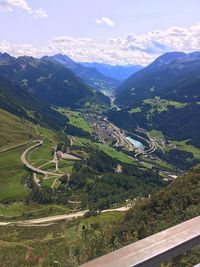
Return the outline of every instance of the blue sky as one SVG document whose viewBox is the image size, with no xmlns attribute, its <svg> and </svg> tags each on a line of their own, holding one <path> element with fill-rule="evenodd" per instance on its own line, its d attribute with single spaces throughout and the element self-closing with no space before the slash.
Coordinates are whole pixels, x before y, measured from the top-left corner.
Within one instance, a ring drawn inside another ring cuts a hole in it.
<svg viewBox="0 0 200 267">
<path fill-rule="evenodd" d="M 0 0 L 0 50 L 17 56 L 25 54 L 39 57 L 46 54 L 64 53 L 79 61 L 94 61 L 105 62 L 113 64 L 127 64 L 132 63 L 146 65 L 159 55 L 169 51 L 183 51 L 188 52 L 196 50 L 200 47 L 200 20 L 199 16 L 200 4 L 200 0 L 170 0 L 166 1 L 150 0 L 61 0 L 54 1 L 50 0 Z"/>
</svg>

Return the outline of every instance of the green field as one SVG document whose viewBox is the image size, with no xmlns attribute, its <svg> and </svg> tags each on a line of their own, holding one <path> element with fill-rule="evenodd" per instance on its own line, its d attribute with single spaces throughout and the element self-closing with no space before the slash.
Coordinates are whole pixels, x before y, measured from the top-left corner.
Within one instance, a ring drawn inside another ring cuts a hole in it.
<svg viewBox="0 0 200 267">
<path fill-rule="evenodd" d="M 55 171 L 55 162 L 51 162 L 47 164 L 44 164 L 46 165 L 39 167 L 43 170 L 48 171 L 50 172 Z"/>
<path fill-rule="evenodd" d="M 135 163 L 136 161 L 132 158 L 125 154 L 125 153 L 117 151 L 116 149 L 106 144 L 96 143 L 84 138 L 80 138 L 76 137 L 75 140 L 75 144 L 77 145 L 84 146 L 82 145 L 92 146 L 101 150 L 113 158 L 118 159 L 120 161 L 127 163 Z"/>
<path fill-rule="evenodd" d="M 34 125 L 29 122 L 10 113 L 4 110 L 0 110 L 0 130 L 1 128 L 0 135 L 0 151 L 2 151 L 24 144 L 33 140 L 37 137 L 37 134 Z"/>
<path fill-rule="evenodd" d="M 59 142 L 59 139 L 55 132 L 54 132 L 51 130 L 47 128 L 42 127 L 39 125 L 36 128 L 38 134 L 39 132 L 39 135 L 44 137 L 48 139 L 51 143 L 56 144 Z"/>
<path fill-rule="evenodd" d="M 41 186 L 45 186 L 52 187 L 52 186 L 54 183 L 54 181 L 59 177 L 57 177 L 53 176 L 55 177 L 50 177 L 47 179 L 43 180 L 41 184 L 43 185 Z"/>
<path fill-rule="evenodd" d="M 165 140 L 165 138 L 162 132 L 157 130 L 152 130 L 148 132 L 151 137 L 154 138 L 159 138 L 163 140 Z"/>
<path fill-rule="evenodd" d="M 102 144 L 98 144 L 99 149 L 101 150 L 113 158 L 117 159 L 117 160 L 127 163 L 135 163 L 136 161 L 132 158 L 125 154 L 125 153 L 117 151 L 117 150 L 112 147 L 108 146 L 110 145 Z"/>
<path fill-rule="evenodd" d="M 65 173 L 70 173 L 71 175 L 72 171 L 74 165 L 74 161 L 64 160 L 66 159 L 62 159 L 60 160 L 59 160 L 58 164 L 59 170 Z"/>
<path fill-rule="evenodd" d="M 53 159 L 53 153 L 52 146 L 54 146 L 54 143 L 46 138 L 45 138 L 43 143 L 42 146 L 38 147 L 33 150 L 29 152 L 28 159 L 28 160 L 30 163 L 34 163 L 35 166 L 39 166 Z"/>
<path fill-rule="evenodd" d="M 67 117 L 69 120 L 69 122 L 70 124 L 82 129 L 83 130 L 89 133 L 92 133 L 93 131 L 89 124 L 87 122 L 82 116 L 80 112 L 68 110 L 66 109 L 59 109 L 59 111 L 63 112 Z"/>
<path fill-rule="evenodd" d="M 177 148 L 179 148 L 181 150 L 193 153 L 194 158 L 200 160 L 200 149 L 195 147 L 192 145 L 190 145 L 186 144 L 187 140 L 183 141 L 173 141 L 173 144 L 177 146 Z"/>
<path fill-rule="evenodd" d="M 62 205 L 49 205 L 51 204 L 42 205 L 35 203 L 26 204 L 23 202 L 15 202 L 15 203 L 8 205 L 6 205 L 0 204 L 0 215 L 5 221 L 8 220 L 17 220 L 43 217 L 56 215 L 63 214 L 67 214 L 72 211 L 68 208 L 67 208 Z"/>
<path fill-rule="evenodd" d="M 24 169 L 23 171 L 23 166 L 21 162 L 20 157 L 23 151 L 25 150 L 26 146 L 24 146 L 9 151 L 0 153 L 0 199 L 1 201 L 10 198 L 16 200 L 20 200 L 24 198 L 27 194 L 29 191 L 24 186 L 20 184 L 20 180 L 23 175 L 27 173 Z"/>
<path fill-rule="evenodd" d="M 156 97 L 153 99 L 145 99 L 143 102 L 143 104 L 149 104 L 151 107 L 150 113 L 154 113 L 156 110 L 160 113 L 164 111 L 168 110 L 168 106 L 172 106 L 178 109 L 185 107 L 187 104 L 188 103 L 183 103 L 174 101 L 170 101 L 165 99 L 161 99 L 160 97 Z"/>
<path fill-rule="evenodd" d="M 137 113 L 141 112 L 141 108 L 140 107 L 136 107 L 136 108 L 131 109 L 130 113 Z"/>
</svg>

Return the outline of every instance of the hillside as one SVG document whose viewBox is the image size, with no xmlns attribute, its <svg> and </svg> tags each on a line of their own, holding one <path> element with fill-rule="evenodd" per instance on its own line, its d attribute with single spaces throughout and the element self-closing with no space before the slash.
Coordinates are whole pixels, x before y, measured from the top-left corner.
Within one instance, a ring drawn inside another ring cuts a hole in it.
<svg viewBox="0 0 200 267">
<path fill-rule="evenodd" d="M 122 106 L 132 106 L 147 98 L 153 98 L 157 96 L 171 100 L 182 102 L 196 102 L 200 100 L 200 89 L 199 91 L 200 81 L 199 79 L 200 75 L 200 53 L 196 52 L 188 54 L 175 52 L 173 53 L 168 53 L 158 58 L 151 64 L 145 68 L 129 77 L 118 89 L 118 93 L 116 102 Z"/>
<path fill-rule="evenodd" d="M 37 137 L 37 135 L 33 124 L 29 123 L 22 118 L 16 116 L 4 110 L 0 109 L 0 126 L 1 130 L 0 135 L 0 152 L 4 150 L 5 149 L 11 148 L 17 146 L 21 144 L 24 144 L 32 140 Z"/>
<path fill-rule="evenodd" d="M 129 243 L 128 239 L 134 238 L 141 239 L 153 234 L 200 215 L 200 167 L 194 169 L 190 172 L 177 179 L 166 188 L 162 189 L 156 193 L 152 194 L 150 198 L 138 203 L 129 211 L 127 213 L 123 219 L 117 227 L 117 234 L 123 245 L 127 244 Z M 200 248 L 197 248 L 174 260 L 166 266 L 193 266 L 199 262 L 200 252 Z"/>
<path fill-rule="evenodd" d="M 41 101 L 26 90 L 15 85 L 1 77 L 0 78 L 0 92 L 1 96 L 0 101 L 0 108 L 20 117 L 28 120 L 35 123 L 39 123 L 46 126 L 56 129 L 61 129 L 65 125 L 66 121 L 65 117 L 54 110 L 47 104 Z"/>
<path fill-rule="evenodd" d="M 116 103 L 121 107 L 118 111 L 114 110 L 108 111 L 108 118 L 119 126 L 131 132 L 136 131 L 141 128 L 148 132 L 155 131 L 162 134 L 164 142 L 172 141 L 170 149 L 161 148 L 156 150 L 155 154 L 171 162 L 176 162 L 181 169 L 187 169 L 198 162 L 200 158 L 193 158 L 192 151 L 190 145 L 200 148 L 200 137 L 199 133 L 200 127 L 200 123 L 199 119 L 200 113 L 200 92 L 199 88 L 200 84 L 199 76 L 200 64 L 200 53 L 196 52 L 188 54 L 180 52 L 175 52 L 162 55 L 147 67 L 129 77 L 118 89 Z M 176 141 L 186 145 L 181 148 L 177 145 Z M 155 138 L 160 138 L 159 135 Z"/>
<path fill-rule="evenodd" d="M 5 56 L 1 55 L 0 60 L 0 75 L 21 87 L 32 94 L 41 101 L 45 102 L 52 105 L 60 106 L 77 107 L 77 106 L 81 107 L 88 103 L 103 105 L 109 105 L 109 99 L 99 92 L 99 93 L 94 92 L 91 88 L 86 85 L 81 79 L 77 78 L 73 72 L 59 64 L 54 63 L 49 61 L 42 61 L 38 59 L 31 57 L 24 56 L 16 59 L 6 54 L 7 58 L 5 60 Z"/>
<path fill-rule="evenodd" d="M 103 213 L 98 214 L 94 212 L 89 213 L 83 218 L 75 220 L 72 222 L 62 222 L 44 227 L 5 226 L 0 226 L 2 231 L 2 235 L 0 243 L 1 247 L 0 260 L 9 264 L 9 266 L 26 266 L 27 262 L 31 266 L 38 266 L 42 263 L 45 266 L 51 266 L 55 261 L 64 266 L 64 265 L 76 267 L 82 263 L 105 254 L 157 232 L 199 215 L 200 207 L 200 175 L 199 168 L 198 168 L 179 178 L 166 188 L 162 189 L 155 193 L 151 194 L 151 197 L 138 201 L 131 210 L 124 214 L 119 212 Z M 175 267 L 173 266 L 188 267 L 192 267 L 199 262 L 200 251 L 198 247 L 162 266 Z M 23 215 L 28 217 L 28 212 Z M 25 255 L 31 256 L 25 258 Z"/>
<path fill-rule="evenodd" d="M 109 119 L 115 123 L 119 126 L 131 132 L 135 131 L 139 127 L 141 127 L 148 131 L 155 130 L 161 131 L 166 138 L 170 140 L 184 141 L 188 144 L 191 144 L 199 148 L 200 148 L 200 123 L 199 119 L 200 113 L 200 107 L 199 103 L 184 103 L 172 101 L 156 97 L 152 99 L 146 99 L 139 104 L 127 109 L 123 109 L 118 111 L 109 111 L 107 114 Z"/>
<path fill-rule="evenodd" d="M 93 66 L 86 66 L 78 63 L 72 60 L 72 59 L 65 55 L 59 54 L 52 56 L 45 56 L 41 59 L 44 60 L 60 63 L 61 64 L 72 71 L 79 77 L 88 85 L 92 87 L 97 90 L 104 92 L 105 91 L 114 91 L 120 84 L 120 82 L 116 79 L 112 78 L 108 75 L 102 74 L 98 69 Z"/>
<path fill-rule="evenodd" d="M 80 64 L 86 67 L 95 68 L 101 73 L 106 76 L 109 77 L 110 77 L 121 82 L 125 80 L 134 73 L 135 73 L 142 69 L 143 67 L 139 65 L 111 65 L 103 63 L 93 62 L 81 62 Z"/>
</svg>

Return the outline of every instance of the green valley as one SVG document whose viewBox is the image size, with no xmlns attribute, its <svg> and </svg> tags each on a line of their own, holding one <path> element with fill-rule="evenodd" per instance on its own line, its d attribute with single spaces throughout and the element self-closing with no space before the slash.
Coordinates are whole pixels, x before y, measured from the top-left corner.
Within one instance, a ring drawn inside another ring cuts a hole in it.
<svg viewBox="0 0 200 267">
<path fill-rule="evenodd" d="M 200 128 L 199 119 L 200 113 L 198 79 L 199 54 L 170 53 L 160 57 L 147 67 L 135 73 L 124 82 L 105 76 L 98 71 L 74 61 L 65 55 L 45 56 L 41 58 L 26 56 L 15 57 L 0 53 L 0 219 L 0 263 L 2 267 L 25 267 L 76 266 L 199 215 L 199 198 Z M 199 247 L 161 266 L 169 267 L 187 267 L 198 263 Z M 123 67 L 111 66 L 117 71 Z M 120 83 L 119 89 L 115 87 Z"/>
</svg>

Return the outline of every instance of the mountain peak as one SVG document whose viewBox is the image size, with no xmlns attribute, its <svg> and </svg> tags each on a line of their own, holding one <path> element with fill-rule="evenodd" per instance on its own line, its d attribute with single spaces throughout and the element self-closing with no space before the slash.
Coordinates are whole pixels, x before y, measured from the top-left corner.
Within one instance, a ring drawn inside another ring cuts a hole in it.
<svg viewBox="0 0 200 267">
<path fill-rule="evenodd" d="M 182 52 L 169 52 L 167 53 L 166 53 L 160 56 L 151 64 L 150 65 L 156 66 L 166 64 L 168 64 L 175 60 L 186 57 L 187 55 L 186 53 Z"/>
<path fill-rule="evenodd" d="M 0 61 L 2 61 L 6 62 L 7 60 L 7 62 L 13 59 L 15 59 L 15 58 L 11 56 L 7 53 L 0 53 Z"/>
<path fill-rule="evenodd" d="M 69 56 L 59 53 L 57 54 L 56 54 L 52 57 L 60 59 L 58 58 L 63 59 L 67 60 L 67 59 L 71 61 L 73 61 Z"/>
</svg>

